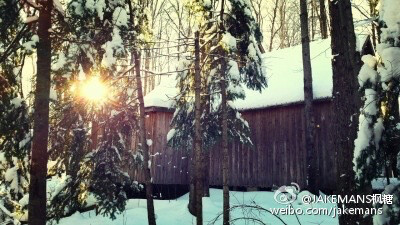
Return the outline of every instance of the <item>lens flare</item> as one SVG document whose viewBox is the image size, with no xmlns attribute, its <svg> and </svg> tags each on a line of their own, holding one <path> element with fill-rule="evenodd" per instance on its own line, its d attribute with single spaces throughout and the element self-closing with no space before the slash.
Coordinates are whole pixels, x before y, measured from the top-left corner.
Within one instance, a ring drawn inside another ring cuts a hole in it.
<svg viewBox="0 0 400 225">
<path fill-rule="evenodd" d="M 82 82 L 81 92 L 81 96 L 91 102 L 97 104 L 102 104 L 106 102 L 108 98 L 109 89 L 107 85 L 102 81 L 101 81 L 99 77 L 94 76 Z"/>
</svg>

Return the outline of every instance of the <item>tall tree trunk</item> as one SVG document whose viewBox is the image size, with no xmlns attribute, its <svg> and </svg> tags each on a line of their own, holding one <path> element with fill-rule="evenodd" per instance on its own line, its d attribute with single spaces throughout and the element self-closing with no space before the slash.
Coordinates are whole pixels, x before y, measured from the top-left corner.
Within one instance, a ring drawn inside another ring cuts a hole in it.
<svg viewBox="0 0 400 225">
<path fill-rule="evenodd" d="M 143 164 L 143 169 L 145 181 L 148 221 L 148 225 L 156 225 L 156 220 L 155 216 L 153 196 L 152 195 L 153 191 L 151 174 L 149 160 L 150 160 L 149 153 L 149 149 L 147 143 L 146 135 L 145 118 L 145 111 L 141 75 L 141 59 L 140 53 L 137 49 L 133 49 L 132 54 L 134 58 L 134 64 L 135 74 L 137 89 L 137 98 L 139 102 L 139 142 L 142 148 L 144 161 Z M 132 1 L 127 0 L 128 5 L 130 14 L 130 20 L 132 24 L 135 24 L 133 14 L 134 16 Z M 142 2 L 138 2 L 142 7 L 146 3 Z M 132 26 L 132 30 L 134 29 Z"/>
<path fill-rule="evenodd" d="M 151 76 L 149 72 L 148 72 L 150 69 L 150 50 L 145 50 L 145 72 L 144 83 L 144 87 L 143 92 L 145 96 L 149 91 L 150 93 L 151 87 L 150 89 L 151 84 L 151 80 L 150 76 Z"/>
<path fill-rule="evenodd" d="M 149 153 L 149 149 L 147 143 L 146 135 L 145 118 L 145 111 L 143 95 L 142 87 L 142 83 L 140 69 L 141 69 L 140 62 L 140 54 L 135 49 L 133 53 L 135 59 L 135 63 L 134 67 L 135 67 L 136 78 L 137 88 L 137 92 L 139 104 L 139 123 L 140 133 L 139 131 L 140 145 L 143 151 L 144 165 L 144 169 L 143 167 L 144 172 L 146 189 L 147 209 L 148 213 L 148 225 L 156 225 L 156 221 L 154 209 L 154 203 L 152 195 L 153 190 L 152 185 L 152 181 L 149 160 L 150 160 Z"/>
<path fill-rule="evenodd" d="M 381 147 L 384 151 L 387 158 L 387 165 L 389 173 L 388 172 L 387 177 L 398 177 L 399 173 L 397 166 L 397 156 L 399 153 L 399 148 L 396 146 L 400 146 L 400 138 L 395 133 L 396 128 L 400 121 L 399 104 L 399 83 L 397 80 L 389 81 L 386 97 L 386 113 L 384 113 L 384 124 L 385 130 L 382 137 L 383 141 L 383 146 Z M 390 183 L 390 179 L 388 179 L 388 184 Z"/>
<path fill-rule="evenodd" d="M 34 106 L 34 114 L 33 135 L 30 174 L 29 197 L 29 203 L 28 208 L 29 212 L 28 219 L 30 225 L 46 225 L 46 182 L 48 155 L 47 151 L 48 145 L 49 115 L 49 103 L 51 71 L 51 41 L 49 31 L 48 31 L 51 27 L 51 13 L 53 4 L 52 0 L 41 1 L 41 7 L 39 10 L 39 26 L 38 31 L 39 41 L 37 51 L 37 71 L 35 95 Z"/>
<path fill-rule="evenodd" d="M 228 168 L 229 166 L 228 141 L 228 122 L 227 101 L 226 78 L 226 73 L 227 67 L 225 58 L 226 54 L 224 50 L 222 50 L 221 55 L 221 79 L 220 83 L 221 87 L 221 101 L 222 123 L 222 150 L 223 158 L 222 162 L 223 184 L 223 225 L 230 225 L 230 205 L 228 180 L 229 174 Z M 223 0 L 221 1 L 220 20 L 220 32 L 223 33 L 225 32 L 224 21 L 223 14 L 224 16 L 224 5 L 225 1 Z"/>
<path fill-rule="evenodd" d="M 305 126 L 305 144 L 307 159 L 307 187 L 310 192 L 314 194 L 318 194 L 317 181 L 316 183 L 318 172 L 317 174 L 316 160 L 313 158 L 316 154 L 314 147 L 314 121 L 312 103 L 313 99 L 312 76 L 312 70 L 311 66 L 309 38 L 308 25 L 307 0 L 300 0 L 300 10 L 301 30 L 303 70 L 304 74 L 304 100 L 305 106 L 304 110 Z"/>
<path fill-rule="evenodd" d="M 337 180 L 337 194 L 344 196 L 357 194 L 355 179 L 355 174 L 353 169 L 354 147 L 354 141 L 357 136 L 358 115 L 361 104 L 360 97 L 357 91 L 359 87 L 357 77 L 361 65 L 359 53 L 356 50 L 356 39 L 354 29 L 350 0 L 335 0 L 329 2 L 331 31 L 332 39 L 331 38 L 332 54 L 335 56 L 332 61 L 333 77 L 333 90 L 332 137 L 333 145 L 336 156 Z M 344 214 L 339 216 L 339 222 L 341 225 L 372 224 L 371 217 L 361 218 L 364 216 Z M 338 207 L 354 208 L 358 206 L 352 204 L 339 204 Z M 371 189 L 364 186 L 364 190 Z"/>
<path fill-rule="evenodd" d="M 321 35 L 322 39 L 327 39 L 328 37 L 327 17 L 325 2 L 325 0 L 319 0 L 319 5 L 320 15 L 319 20 L 320 18 L 320 25 Z"/>
<path fill-rule="evenodd" d="M 274 38 L 276 34 L 275 27 L 275 25 L 277 14 L 278 9 L 279 5 L 279 0 L 275 0 L 275 4 L 274 6 L 272 19 L 271 24 L 271 34 L 269 46 L 269 52 L 271 52 L 272 51 L 273 43 Z"/>
<path fill-rule="evenodd" d="M 229 166 L 228 140 L 228 133 L 227 116 L 228 118 L 227 111 L 227 107 L 226 78 L 225 74 L 226 68 L 226 62 L 223 62 L 222 69 L 221 90 L 222 102 L 221 100 L 222 114 L 222 148 L 223 158 L 222 162 L 223 172 L 223 225 L 230 225 L 230 205 L 228 180 L 229 174 L 228 168 Z M 225 59 L 222 60 L 225 61 Z"/>
<path fill-rule="evenodd" d="M 279 8 L 280 27 L 279 37 L 280 39 L 280 43 L 279 47 L 280 49 L 288 47 L 287 44 L 286 40 L 289 39 L 286 24 L 286 0 L 283 0 Z"/>
<path fill-rule="evenodd" d="M 195 34 L 195 132 L 194 143 L 195 159 L 196 191 L 195 189 L 196 197 L 196 209 L 197 225 L 203 225 L 202 206 L 203 188 L 203 184 L 202 180 L 203 176 L 202 163 L 203 165 L 202 154 L 202 144 L 201 121 L 201 113 L 202 115 L 201 106 L 201 101 L 200 97 L 201 89 L 200 59 L 199 31 L 196 31 Z"/>
<path fill-rule="evenodd" d="M 196 187 L 195 162 L 195 153 L 192 148 L 189 154 L 190 154 L 189 161 L 189 203 L 188 207 L 189 211 L 192 215 L 196 216 L 197 214 L 196 205 L 197 207 L 196 199 L 197 201 L 196 194 Z"/>
<path fill-rule="evenodd" d="M 377 19 L 378 13 L 376 9 L 377 5 L 379 1 L 380 0 L 369 0 L 370 16 L 375 20 Z M 376 48 L 378 39 L 377 34 L 377 27 L 374 21 L 373 23 L 372 21 L 371 26 L 371 35 L 373 47 Z"/>
<path fill-rule="evenodd" d="M 203 180 L 202 178 L 203 184 L 203 197 L 208 197 L 210 196 L 209 185 L 209 177 L 210 155 L 210 151 L 208 150 L 203 149 L 203 153 L 202 151 L 203 157 L 202 155 L 203 163 Z"/>
<path fill-rule="evenodd" d="M 310 25 L 311 29 L 311 40 L 314 41 L 315 33 L 315 21 L 314 23 L 315 17 L 315 0 L 311 0 L 310 4 L 311 6 L 311 27 Z M 307 20 L 307 25 L 308 23 L 308 18 Z M 307 14 L 308 17 L 308 12 L 306 12 Z M 301 0 L 299 1 L 301 2 Z M 301 5 L 301 3 L 299 4 Z M 301 6 L 299 7 L 301 8 Z M 309 37 L 308 39 L 310 39 Z"/>
<path fill-rule="evenodd" d="M 96 150 L 98 142 L 98 134 L 99 126 L 97 121 L 95 120 L 97 119 L 93 119 L 92 121 L 91 134 L 91 151 L 92 151 Z"/>
</svg>

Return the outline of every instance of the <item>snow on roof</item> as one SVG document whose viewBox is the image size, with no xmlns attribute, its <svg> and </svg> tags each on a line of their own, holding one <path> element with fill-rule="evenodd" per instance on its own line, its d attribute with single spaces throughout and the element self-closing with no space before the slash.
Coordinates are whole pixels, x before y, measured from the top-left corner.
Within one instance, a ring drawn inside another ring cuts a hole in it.
<svg viewBox="0 0 400 225">
<path fill-rule="evenodd" d="M 265 60 L 265 65 L 267 69 L 268 87 L 263 90 L 262 93 L 245 88 L 246 98 L 237 100 L 234 103 L 238 109 L 242 110 L 255 109 L 304 101 L 304 94 L 302 56 L 302 51 L 301 44 L 293 47 L 274 51 L 264 54 Z M 320 99 L 332 97 L 332 69 L 331 62 L 332 56 L 331 54 L 330 39 L 314 41 L 310 43 L 312 71 L 313 79 L 313 89 L 314 99 Z M 177 94 L 177 89 L 175 86 L 175 80 L 174 76 L 170 76 L 164 78 L 160 84 L 155 89 L 145 96 L 145 107 L 158 107 L 171 108 L 173 103 L 173 99 Z"/>
<path fill-rule="evenodd" d="M 158 85 L 150 92 L 145 96 L 144 97 L 144 101 L 145 107 L 152 107 L 171 108 L 174 102 L 174 99 L 177 95 L 179 90 L 175 87 L 176 85 L 175 75 L 170 75 L 162 79 L 160 84 Z"/>
<path fill-rule="evenodd" d="M 268 87 L 261 92 L 245 89 L 246 99 L 240 99 L 235 102 L 236 107 L 243 110 L 248 109 L 264 108 L 270 106 L 279 105 L 303 101 L 304 95 L 302 53 L 302 47 L 300 45 L 275 51 L 264 54 L 268 80 Z M 313 81 L 313 94 L 315 99 L 327 98 L 332 96 L 332 77 L 331 56 L 330 39 L 310 43 L 311 58 Z"/>
</svg>

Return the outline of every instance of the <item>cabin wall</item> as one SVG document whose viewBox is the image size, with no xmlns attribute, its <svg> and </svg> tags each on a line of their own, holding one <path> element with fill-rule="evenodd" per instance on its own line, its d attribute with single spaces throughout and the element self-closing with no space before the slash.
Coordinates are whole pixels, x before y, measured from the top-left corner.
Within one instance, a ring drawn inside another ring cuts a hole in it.
<svg viewBox="0 0 400 225">
<path fill-rule="evenodd" d="M 243 117 L 249 122 L 253 146 L 244 146 L 238 143 L 231 143 L 229 147 L 230 151 L 230 177 L 229 182 L 230 186 L 245 187 L 262 187 L 269 188 L 275 186 L 287 185 L 296 181 L 302 188 L 306 187 L 306 158 L 304 130 L 303 105 L 299 104 L 285 106 L 246 111 L 242 112 Z M 148 112 L 146 123 L 148 130 L 148 138 L 152 138 L 153 144 L 150 148 L 152 156 L 152 168 L 153 184 L 188 184 L 188 153 L 187 149 L 176 150 L 166 147 L 166 136 L 169 130 L 169 126 L 173 112 L 159 111 Z M 316 157 L 319 173 L 319 185 L 322 190 L 331 191 L 335 188 L 336 169 L 330 136 L 330 101 L 321 101 L 314 103 L 316 128 L 315 144 L 316 150 Z M 222 155 L 220 146 L 216 146 L 210 150 L 210 185 L 222 185 Z M 142 182 L 142 177 L 138 171 L 131 171 L 132 175 Z"/>
</svg>

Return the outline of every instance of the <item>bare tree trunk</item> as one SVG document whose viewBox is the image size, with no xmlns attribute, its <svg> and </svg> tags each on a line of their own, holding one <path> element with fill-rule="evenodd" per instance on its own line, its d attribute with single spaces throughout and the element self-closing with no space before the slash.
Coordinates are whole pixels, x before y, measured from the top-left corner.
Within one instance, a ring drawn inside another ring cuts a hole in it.
<svg viewBox="0 0 400 225">
<path fill-rule="evenodd" d="M 276 34 L 275 28 L 275 24 L 277 15 L 277 11 L 279 6 L 278 3 L 279 5 L 279 0 L 275 0 L 275 4 L 274 6 L 272 19 L 271 24 L 271 34 L 269 46 L 269 52 L 273 51 L 272 50 L 273 44 L 273 40 Z M 279 30 L 278 28 L 277 30 Z"/>
<path fill-rule="evenodd" d="M 91 150 L 93 151 L 97 148 L 98 140 L 98 131 L 99 127 L 98 126 L 98 122 L 94 119 L 92 120 L 91 137 Z"/>
<path fill-rule="evenodd" d="M 203 158 L 202 156 L 203 162 L 203 197 L 208 197 L 210 196 L 209 185 L 209 170 L 210 162 L 209 164 L 210 156 L 210 151 L 208 150 L 204 150 L 203 148 Z"/>
<path fill-rule="evenodd" d="M 327 15 L 326 11 L 325 0 L 319 0 L 320 18 L 319 16 L 320 21 L 320 25 L 321 35 L 322 39 L 324 39 L 328 38 L 328 34 L 327 19 Z"/>
<path fill-rule="evenodd" d="M 190 153 L 189 168 L 189 202 L 188 209 L 191 214 L 195 216 L 197 215 L 197 213 L 196 206 L 197 206 L 196 199 L 197 201 L 196 194 L 196 183 L 195 170 L 196 172 L 195 165 L 195 153 L 192 148 Z"/>
<path fill-rule="evenodd" d="M 385 98 L 386 106 L 386 112 L 384 115 L 384 123 L 385 131 L 383 135 L 383 139 L 382 148 L 385 153 L 386 161 L 385 165 L 386 165 L 388 173 L 387 174 L 387 183 L 390 184 L 390 180 L 389 177 L 398 177 L 399 173 L 397 167 L 397 156 L 399 152 L 398 146 L 400 145 L 400 137 L 399 137 L 393 133 L 393 130 L 397 130 L 395 128 L 400 121 L 399 104 L 399 94 L 400 90 L 398 88 L 399 82 L 395 80 L 389 82 L 388 87 L 387 93 Z"/>
<path fill-rule="evenodd" d="M 199 159 L 197 155 L 196 143 L 197 129 L 195 126 L 196 135 L 195 133 L 195 145 L 191 152 L 190 167 L 189 190 L 189 205 L 188 207 L 191 214 L 197 217 L 197 222 L 199 222 L 198 211 L 199 211 L 198 207 L 203 204 L 202 203 L 198 203 L 199 198 L 198 197 L 198 180 L 199 178 L 197 173 L 199 172 L 198 169 L 198 161 Z M 180 52 L 180 45 L 181 35 L 180 31 L 178 31 L 178 52 Z M 181 23 L 179 9 L 179 5 L 178 3 L 178 8 L 177 12 L 176 12 L 179 19 L 179 28 L 180 30 Z M 178 55 L 178 60 L 180 59 L 180 55 Z M 169 56 L 169 48 L 168 50 L 168 58 Z M 196 75 L 195 74 L 195 79 L 197 79 Z M 197 94 L 197 89 L 195 91 Z M 196 61 L 197 63 L 197 59 L 196 57 Z M 195 80 L 195 84 L 196 86 L 196 82 Z M 169 57 L 168 60 L 169 62 Z"/>
<path fill-rule="evenodd" d="M 148 72 L 150 69 L 150 59 L 151 55 L 150 54 L 150 50 L 145 50 L 145 71 L 144 86 L 143 92 L 145 96 L 148 92 L 149 92 L 151 88 L 150 89 L 151 82 L 150 73 Z"/>
<path fill-rule="evenodd" d="M 226 64 L 227 63 L 223 62 L 222 69 L 221 90 L 222 100 L 221 102 L 222 106 L 222 144 L 223 160 L 222 165 L 223 163 L 223 225 L 229 225 L 230 215 L 229 190 L 228 182 L 229 174 L 228 168 L 229 166 L 228 141 L 228 137 L 227 114 L 227 106 L 226 108 L 227 102 L 226 83 L 225 72 L 226 68 Z"/>
<path fill-rule="evenodd" d="M 372 43 L 375 49 L 377 45 L 377 41 L 379 41 L 378 35 L 377 34 L 379 26 L 376 26 L 375 22 L 372 22 L 371 25 L 371 29 Z M 380 0 L 369 0 L 370 16 L 375 20 L 377 19 L 378 13 L 376 9 L 377 5 L 379 1 Z"/>
<path fill-rule="evenodd" d="M 142 86 L 142 82 L 140 72 L 140 54 L 135 50 L 133 53 L 135 60 L 135 70 L 136 76 L 137 90 L 139 105 L 139 117 L 140 139 L 140 145 L 142 149 L 143 153 L 144 161 L 144 171 L 146 190 L 147 207 L 148 215 L 148 221 L 149 225 L 156 225 L 156 222 L 154 208 L 154 203 L 152 195 L 153 190 L 152 189 L 152 184 L 149 160 L 150 160 L 149 153 L 146 136 L 145 117 L 145 110 L 143 97 Z"/>
<path fill-rule="evenodd" d="M 197 217 L 198 215 L 198 210 L 197 208 L 199 204 L 198 205 L 198 201 L 197 192 L 198 194 L 197 179 L 198 179 L 197 172 L 198 172 L 197 163 L 198 158 L 197 157 L 196 146 L 192 149 L 191 153 L 190 166 L 189 164 L 190 168 L 189 176 L 190 174 L 189 181 L 189 205 L 188 207 L 191 214 Z M 178 51 L 179 53 L 181 35 L 180 31 L 178 31 Z M 169 60 L 169 47 L 167 52 L 168 56 L 168 62 Z M 178 8 L 177 12 L 178 18 L 179 18 L 179 8 Z M 181 24 L 181 20 L 179 19 L 179 28 L 180 28 Z M 179 55 L 178 57 L 178 61 L 180 59 Z M 179 3 L 178 6 L 179 7 Z"/>
<path fill-rule="evenodd" d="M 286 22 L 286 13 L 287 9 L 286 4 L 286 0 L 280 0 L 282 1 L 280 6 L 279 8 L 280 26 L 280 30 L 279 34 L 280 42 L 279 48 L 281 49 L 283 48 L 290 47 L 287 45 L 289 45 L 287 41 L 289 39 L 288 30 Z"/>
<path fill-rule="evenodd" d="M 29 197 L 29 203 L 28 208 L 29 212 L 28 219 L 30 225 L 46 225 L 46 182 L 48 155 L 47 151 L 48 145 L 49 115 L 49 101 L 51 78 L 51 38 L 48 30 L 51 28 L 51 13 L 53 4 L 52 0 L 41 1 L 41 7 L 39 10 L 39 26 L 38 31 L 39 41 L 37 51 L 37 71 L 35 95 L 34 106 L 34 114 L 33 135 L 30 174 Z"/>
<path fill-rule="evenodd" d="M 151 52 L 151 56 L 155 58 L 152 59 L 152 71 L 156 72 L 157 70 L 156 55 L 156 51 L 153 49 Z M 155 85 L 156 75 L 153 74 L 152 79 L 152 86 L 151 90 L 153 90 L 155 88 L 156 84 Z"/>
<path fill-rule="evenodd" d="M 221 101 L 222 123 L 222 150 L 223 158 L 222 162 L 223 176 L 223 225 L 230 225 L 230 217 L 229 188 L 228 183 L 229 173 L 228 169 L 229 165 L 228 142 L 228 125 L 227 101 L 226 78 L 226 69 L 227 71 L 226 58 L 225 60 L 226 55 L 225 51 L 221 51 L 221 79 L 220 83 L 221 87 Z M 225 32 L 224 22 L 223 14 L 224 16 L 224 5 L 225 1 L 223 0 L 221 1 L 220 22 L 220 32 L 223 33 Z"/>
<path fill-rule="evenodd" d="M 358 194 L 368 194 L 362 193 L 356 191 L 355 174 L 353 169 L 354 147 L 354 141 L 357 136 L 358 115 L 361 104 L 360 97 L 357 91 L 359 87 L 357 77 L 361 65 L 360 56 L 356 49 L 356 40 L 351 9 L 351 4 L 350 0 L 335 0 L 329 2 L 331 31 L 332 39 L 331 38 L 332 54 L 336 57 L 332 60 L 333 78 L 333 82 L 332 139 L 336 156 L 337 178 L 337 194 L 342 196 Z M 365 225 L 372 224 L 371 217 L 367 215 L 364 219 L 363 216 L 356 215 L 344 214 L 339 216 L 339 223 L 342 225 L 352 225 L 361 224 Z M 359 206 L 352 204 L 339 204 L 338 207 L 354 208 Z M 364 187 L 364 191 L 368 189 Z"/>
<path fill-rule="evenodd" d="M 311 0 L 310 4 L 311 6 L 311 40 L 314 40 L 315 32 L 315 27 L 314 23 L 315 17 L 315 0 Z M 308 18 L 307 19 L 307 25 L 308 23 Z M 307 17 L 308 16 L 308 12 L 305 13 L 307 13 Z M 301 6 L 301 2 L 300 0 L 300 4 Z M 309 37 L 308 39 L 310 39 Z M 307 8 L 307 5 L 306 6 Z"/>
<path fill-rule="evenodd" d="M 196 187 L 195 194 L 196 192 L 196 207 L 197 225 L 203 225 L 202 206 L 203 188 L 203 184 L 202 180 L 203 174 L 202 166 L 203 162 L 202 157 L 202 145 L 201 122 L 201 113 L 202 115 L 201 106 L 201 101 L 200 97 L 201 89 L 201 85 L 200 62 L 200 52 L 199 35 L 199 31 L 196 31 L 195 34 L 195 136 L 194 140 L 195 162 Z"/>
<path fill-rule="evenodd" d="M 145 181 L 146 195 L 147 204 L 148 224 L 151 225 L 156 225 L 156 220 L 155 216 L 153 196 L 152 195 L 153 191 L 151 174 L 149 160 L 150 160 L 149 153 L 149 149 L 147 143 L 146 135 L 145 118 L 145 111 L 143 94 L 142 85 L 142 79 L 140 71 L 141 71 L 141 59 L 140 53 L 135 49 L 131 51 L 134 58 L 134 64 L 135 74 L 137 89 L 137 98 L 139 102 L 139 130 L 140 128 L 139 137 L 139 142 L 143 152 L 143 156 L 144 160 L 143 164 L 143 169 Z M 134 24 L 133 9 L 131 1 L 127 1 L 129 9 L 131 22 Z M 143 1 L 142 4 L 143 7 Z"/>
<path fill-rule="evenodd" d="M 318 194 L 318 189 L 316 181 L 317 178 L 316 161 L 314 157 L 316 154 L 314 147 L 314 121 L 312 103 L 313 99 L 312 78 L 312 70 L 311 66 L 309 38 L 308 25 L 307 0 L 300 0 L 300 7 L 301 13 L 300 13 L 302 41 L 302 58 L 303 62 L 304 82 L 304 98 L 305 106 L 304 110 L 305 126 L 305 136 L 306 138 L 305 143 L 307 159 L 307 187 L 310 192 L 314 194 Z"/>
</svg>

